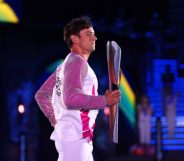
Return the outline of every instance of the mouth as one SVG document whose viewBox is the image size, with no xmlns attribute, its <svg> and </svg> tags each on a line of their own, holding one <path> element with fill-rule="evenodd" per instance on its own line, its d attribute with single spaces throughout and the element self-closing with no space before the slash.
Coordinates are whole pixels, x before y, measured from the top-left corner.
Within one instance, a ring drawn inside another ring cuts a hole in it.
<svg viewBox="0 0 184 161">
<path fill-rule="evenodd" d="M 92 45 L 96 45 L 96 43 L 94 42 L 92 42 Z"/>
</svg>

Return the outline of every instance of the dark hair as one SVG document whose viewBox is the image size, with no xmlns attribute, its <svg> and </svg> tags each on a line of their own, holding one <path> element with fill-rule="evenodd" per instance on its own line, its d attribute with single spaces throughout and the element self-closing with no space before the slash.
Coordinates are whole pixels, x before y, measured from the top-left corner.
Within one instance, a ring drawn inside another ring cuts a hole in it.
<svg viewBox="0 0 184 161">
<path fill-rule="evenodd" d="M 75 18 L 73 19 L 67 24 L 66 25 L 64 28 L 64 40 L 67 44 L 69 48 L 71 48 L 73 44 L 72 39 L 71 41 L 70 37 L 72 34 L 75 35 L 79 35 L 80 31 L 87 28 L 93 27 L 92 24 L 92 23 L 89 17 L 85 16 L 83 16 L 79 18 Z"/>
<path fill-rule="evenodd" d="M 143 94 L 140 99 L 140 103 L 142 104 L 144 99 L 146 99 L 148 104 L 149 105 L 150 105 L 150 101 L 148 96 L 144 94 Z"/>
</svg>

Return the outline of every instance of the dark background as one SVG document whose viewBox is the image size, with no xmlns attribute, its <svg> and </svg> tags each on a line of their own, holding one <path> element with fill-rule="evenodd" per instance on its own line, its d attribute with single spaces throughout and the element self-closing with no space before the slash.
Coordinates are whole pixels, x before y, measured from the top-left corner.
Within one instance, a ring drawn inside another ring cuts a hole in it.
<svg viewBox="0 0 184 161">
<path fill-rule="evenodd" d="M 122 47 L 122 62 L 121 66 L 134 92 L 137 97 L 146 91 L 145 80 L 146 82 L 146 72 L 150 67 L 153 59 L 177 59 L 180 63 L 184 63 L 184 20 L 184 3 L 180 0 L 117 0 L 111 0 L 107 1 L 103 0 L 80 0 L 76 1 L 56 0 L 49 1 L 41 0 L 7 0 L 6 2 L 14 9 L 20 19 L 19 24 L 13 24 L 4 22 L 0 23 L 0 67 L 1 71 L 0 88 L 0 109 L 1 117 L 0 136 L 1 140 L 0 151 L 2 161 L 19 161 L 19 137 L 20 125 L 18 121 L 19 117 L 16 109 L 19 103 L 24 103 L 26 106 L 23 123 L 23 131 L 26 131 L 27 143 L 26 151 L 28 161 L 46 161 L 57 160 L 57 154 L 53 142 L 49 140 L 50 135 L 53 130 L 49 123 L 39 109 L 34 99 L 35 92 L 50 74 L 47 68 L 57 60 L 62 59 L 70 52 L 63 40 L 63 29 L 65 24 L 73 18 L 83 15 L 90 16 L 98 39 L 95 52 L 91 56 L 89 62 L 97 75 L 99 82 L 99 93 L 103 94 L 108 87 L 106 56 L 106 44 L 108 40 L 114 40 Z M 104 160 L 110 157 L 128 154 L 128 150 L 131 145 L 137 142 L 137 133 L 136 129 L 129 129 L 128 125 L 122 114 L 119 114 L 123 125 L 121 128 L 120 143 L 115 145 L 106 140 L 100 144 L 105 144 L 105 148 L 99 146 L 97 141 L 94 142 L 94 157 L 98 160 Z M 106 121 L 103 117 L 103 112 L 100 110 L 95 136 L 98 136 L 98 127 L 105 129 L 102 133 L 107 133 Z M 101 134 L 107 139 L 106 134 Z"/>
</svg>

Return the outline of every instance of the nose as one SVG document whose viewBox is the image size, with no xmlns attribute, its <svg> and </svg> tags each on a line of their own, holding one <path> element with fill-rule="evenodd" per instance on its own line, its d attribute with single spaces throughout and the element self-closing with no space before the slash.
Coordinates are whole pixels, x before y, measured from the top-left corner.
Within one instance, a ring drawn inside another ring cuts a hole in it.
<svg viewBox="0 0 184 161">
<path fill-rule="evenodd" d="M 93 40 L 96 41 L 97 39 L 97 38 L 94 34 L 93 36 Z"/>
<path fill-rule="evenodd" d="M 94 34 L 94 39 L 96 42 L 97 38 Z"/>
<path fill-rule="evenodd" d="M 95 35 L 95 40 L 96 42 L 97 38 Z"/>
</svg>

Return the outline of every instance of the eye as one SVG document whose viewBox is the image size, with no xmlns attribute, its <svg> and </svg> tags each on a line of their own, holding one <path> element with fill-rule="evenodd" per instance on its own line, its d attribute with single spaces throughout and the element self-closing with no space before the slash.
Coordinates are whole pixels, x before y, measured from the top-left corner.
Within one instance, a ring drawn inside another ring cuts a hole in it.
<svg viewBox="0 0 184 161">
<path fill-rule="evenodd" d="M 91 33 L 87 33 L 87 36 L 91 36 L 92 34 Z"/>
</svg>

